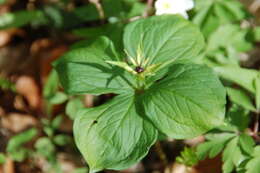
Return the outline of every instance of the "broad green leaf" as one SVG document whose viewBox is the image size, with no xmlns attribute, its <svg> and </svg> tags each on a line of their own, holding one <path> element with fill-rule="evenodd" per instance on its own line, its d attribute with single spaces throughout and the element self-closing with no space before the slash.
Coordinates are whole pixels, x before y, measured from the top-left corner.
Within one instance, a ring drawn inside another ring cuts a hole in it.
<svg viewBox="0 0 260 173">
<path fill-rule="evenodd" d="M 230 99 L 232 102 L 237 104 L 241 106 L 246 109 L 253 111 L 255 111 L 256 110 L 253 104 L 251 99 L 244 91 L 240 89 L 236 89 L 227 87 L 227 93 L 230 98 Z"/>
<path fill-rule="evenodd" d="M 260 111 L 260 75 L 258 75 L 254 81 L 255 91 L 256 91 L 255 96 L 256 107 L 257 111 Z"/>
<path fill-rule="evenodd" d="M 252 30 L 252 33 L 255 41 L 260 41 L 260 27 L 258 26 L 256 27 Z"/>
<path fill-rule="evenodd" d="M 216 50 L 212 51 L 208 51 L 206 54 L 206 56 L 203 60 L 207 66 L 213 67 L 223 65 L 230 65 L 239 67 L 239 53 L 235 49 L 230 46 L 225 48 L 220 48 Z"/>
<path fill-rule="evenodd" d="M 41 11 L 17 11 L 19 12 L 10 13 L 6 13 L 1 15 L 0 18 L 0 30 L 5 29 L 19 27 L 21 27 L 34 21 L 39 20 L 39 18 L 43 18 L 43 15 Z"/>
<path fill-rule="evenodd" d="M 157 139 L 157 130 L 146 120 L 142 118 L 136 106 L 134 95 L 122 95 L 114 98 L 113 100 L 106 104 L 95 108 L 85 109 L 79 112 L 74 123 L 74 135 L 77 146 L 86 160 L 90 168 L 90 172 L 92 173 L 100 171 L 104 169 L 111 169 L 118 170 L 127 168 L 141 160 L 147 153 L 149 149 Z"/>
<path fill-rule="evenodd" d="M 140 19 L 127 25 L 124 35 L 124 44 L 127 54 L 131 57 L 135 59 L 140 55 L 143 61 L 148 60 L 149 64 L 155 64 L 169 62 L 175 62 L 179 60 L 185 60 L 189 59 L 196 58 L 204 46 L 204 40 L 202 35 L 197 27 L 182 17 L 177 15 L 164 15 L 160 16 L 156 16 L 146 19 Z"/>
<path fill-rule="evenodd" d="M 78 168 L 74 170 L 73 173 L 88 173 L 88 169 L 86 168 Z"/>
<path fill-rule="evenodd" d="M 22 148 L 22 145 L 28 142 L 34 138 L 37 134 L 37 130 L 35 128 L 31 128 L 31 129 L 25 131 L 12 137 L 9 141 L 7 145 L 7 152 L 12 152 L 18 150 L 21 146 Z"/>
<path fill-rule="evenodd" d="M 252 137 L 248 136 L 248 135 L 244 133 L 240 135 L 239 138 L 239 143 L 242 150 L 246 152 L 246 153 L 250 155 L 250 153 L 251 155 L 254 149 L 255 143 Z"/>
<path fill-rule="evenodd" d="M 179 139 L 191 138 L 200 135 L 217 126 L 222 124 L 223 122 L 225 111 L 226 96 L 225 89 L 217 77 L 211 69 L 207 67 L 199 65 L 191 65 L 193 64 L 185 65 L 179 64 L 172 66 L 168 73 L 169 75 L 159 82 L 155 84 L 143 94 L 143 102 L 147 116 L 159 130 L 171 137 Z"/>
<path fill-rule="evenodd" d="M 123 73 L 122 70 L 107 63 L 104 61 L 113 60 L 118 60 L 117 54 L 114 51 L 113 44 L 107 38 L 103 37 L 99 39 L 89 47 L 85 48 L 74 49 L 66 54 L 60 59 L 56 61 L 54 65 L 59 75 L 61 83 L 67 93 L 72 94 L 81 94 L 86 93 L 93 94 L 116 93 L 121 93 L 130 90 L 129 80 L 122 76 Z"/>
<path fill-rule="evenodd" d="M 73 33 L 78 36 L 88 39 L 88 42 L 90 38 L 92 40 L 96 39 L 101 36 L 105 36 L 109 38 L 114 44 L 117 49 L 118 50 L 123 51 L 123 42 L 122 40 L 123 32 L 125 24 L 117 22 L 118 23 L 111 23 L 95 27 L 91 27 L 81 28 L 74 30 Z M 75 45 L 74 46 L 75 48 Z"/>
<path fill-rule="evenodd" d="M 239 85 L 244 88 L 253 93 L 255 93 L 254 81 L 255 79 L 258 75 L 258 71 L 250 69 L 242 68 L 234 66 L 218 66 L 213 69 L 218 73 L 220 77 L 224 79 L 235 83 Z"/>
<path fill-rule="evenodd" d="M 84 105 L 81 99 L 79 98 L 73 98 L 75 99 L 70 99 L 66 106 L 66 114 L 73 120 L 74 120 L 79 109 L 84 108 Z"/>
</svg>

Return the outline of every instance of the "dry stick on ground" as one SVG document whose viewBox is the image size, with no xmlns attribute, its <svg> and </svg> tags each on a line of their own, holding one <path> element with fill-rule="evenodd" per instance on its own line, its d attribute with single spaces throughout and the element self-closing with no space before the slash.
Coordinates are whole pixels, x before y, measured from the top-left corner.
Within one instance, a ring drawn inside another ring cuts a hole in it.
<svg viewBox="0 0 260 173">
<path fill-rule="evenodd" d="M 143 17 L 148 17 L 149 15 L 149 13 L 153 6 L 154 0 L 147 0 L 147 5 L 146 9 L 143 14 Z"/>
<path fill-rule="evenodd" d="M 260 112 L 258 111 L 254 113 L 256 113 L 256 119 L 255 120 L 253 129 L 249 129 L 249 131 L 248 135 L 249 135 L 254 138 L 257 143 L 260 143 L 260 138 L 258 130 L 259 132 L 259 117 L 260 119 L 259 115 L 260 117 Z"/>
<path fill-rule="evenodd" d="M 3 167 L 3 172 L 6 173 L 15 173 L 14 168 L 14 163 L 12 159 L 8 157 L 6 160 L 6 161 Z"/>
<path fill-rule="evenodd" d="M 259 112 L 256 113 L 256 118 L 254 126 L 254 132 L 253 130 L 254 134 L 258 134 L 259 126 Z"/>
</svg>

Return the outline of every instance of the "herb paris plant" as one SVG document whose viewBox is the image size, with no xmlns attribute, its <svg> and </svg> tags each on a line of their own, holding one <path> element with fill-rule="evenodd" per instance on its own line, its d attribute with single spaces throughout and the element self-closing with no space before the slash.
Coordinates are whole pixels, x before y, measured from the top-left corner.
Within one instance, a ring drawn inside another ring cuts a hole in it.
<svg viewBox="0 0 260 173">
<path fill-rule="evenodd" d="M 225 112 L 225 90 L 217 77 L 211 69 L 204 66 L 191 63 L 198 55 L 204 46 L 203 37 L 198 28 L 180 16 L 170 15 L 162 15 L 138 20 L 131 23 L 126 27 L 123 40 L 127 59 L 120 58 L 111 41 L 103 37 L 94 42 L 90 47 L 75 49 L 69 52 L 55 63 L 55 67 L 60 77 L 61 82 L 67 93 L 72 94 L 81 94 L 85 93 L 98 95 L 108 93 L 120 94 L 105 104 L 94 108 L 84 109 L 77 114 L 74 124 L 74 134 L 77 145 L 89 165 L 91 172 L 97 172 L 104 169 L 112 169 L 119 170 L 129 167 L 143 158 L 158 138 L 158 131 L 170 137 L 178 139 L 191 138 L 202 134 L 222 123 Z"/>
</svg>

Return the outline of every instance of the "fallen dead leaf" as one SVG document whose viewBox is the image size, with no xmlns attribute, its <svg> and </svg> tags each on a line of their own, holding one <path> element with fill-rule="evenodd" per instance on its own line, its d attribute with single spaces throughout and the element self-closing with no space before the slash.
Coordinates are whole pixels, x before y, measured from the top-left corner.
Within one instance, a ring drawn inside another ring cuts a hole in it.
<svg viewBox="0 0 260 173">
<path fill-rule="evenodd" d="M 1 119 L 2 127 L 7 129 L 11 131 L 16 133 L 21 131 L 31 126 L 35 126 L 37 122 L 37 121 L 33 116 L 25 114 L 12 113 L 5 116 Z"/>
<path fill-rule="evenodd" d="M 16 83 L 16 89 L 18 93 L 24 96 L 27 100 L 30 106 L 30 107 L 35 109 L 40 107 L 41 100 L 40 99 L 40 92 L 38 87 L 35 81 L 32 77 L 28 76 L 20 76 Z"/>
<path fill-rule="evenodd" d="M 195 167 L 196 169 L 199 173 L 222 173 L 221 166 L 222 168 L 222 163 L 221 158 L 222 157 L 218 156 L 212 159 L 207 159 L 202 161 Z"/>
</svg>

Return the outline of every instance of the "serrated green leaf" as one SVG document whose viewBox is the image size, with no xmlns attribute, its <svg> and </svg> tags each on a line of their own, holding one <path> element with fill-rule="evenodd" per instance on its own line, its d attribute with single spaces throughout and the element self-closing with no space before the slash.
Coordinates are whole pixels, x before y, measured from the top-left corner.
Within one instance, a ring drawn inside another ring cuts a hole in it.
<svg viewBox="0 0 260 173">
<path fill-rule="evenodd" d="M 228 25 L 223 25 L 221 26 L 213 33 L 208 37 L 207 51 L 211 51 L 216 50 L 220 48 L 232 47 L 233 48 L 238 52 L 244 52 L 248 51 L 253 48 L 253 45 L 251 41 L 247 38 L 249 31 L 248 29 L 240 29 L 242 28 L 238 25 L 234 24 L 226 24 Z"/>
<path fill-rule="evenodd" d="M 89 47 L 85 48 L 74 49 L 66 54 L 60 59 L 54 65 L 60 77 L 61 84 L 62 84 L 66 92 L 70 94 L 81 94 L 86 93 L 93 94 L 116 93 L 121 93 L 130 90 L 129 81 L 122 77 L 122 70 L 105 62 L 105 61 L 110 60 L 119 60 L 118 57 L 114 51 L 113 45 L 111 41 L 104 37 L 99 39 Z"/>
<path fill-rule="evenodd" d="M 109 38 L 114 44 L 118 51 L 124 52 L 123 51 L 123 42 L 122 38 L 125 25 L 126 24 L 119 22 L 115 22 L 117 23 L 110 23 L 103 25 L 95 27 L 91 27 L 81 28 L 75 30 L 72 32 L 76 35 L 88 39 L 83 41 L 85 41 L 85 42 L 99 38 L 101 36 L 105 36 Z M 72 46 L 75 47 L 87 47 L 85 46 L 84 46 L 84 42 L 81 43 L 80 45 L 80 42 Z"/>
<path fill-rule="evenodd" d="M 47 126 L 43 128 L 43 130 L 46 134 L 48 137 L 52 137 L 54 134 L 54 129 L 52 127 L 48 126 Z"/>
<path fill-rule="evenodd" d="M 137 60 L 137 57 L 141 57 L 143 62 L 148 61 L 148 65 L 153 64 L 158 64 L 168 62 L 168 61 L 172 63 L 181 60 L 185 60 L 195 58 L 200 52 L 204 46 L 204 40 L 202 35 L 197 27 L 181 17 L 177 15 L 163 15 L 161 16 L 157 16 L 151 17 L 147 19 L 141 19 L 131 23 L 127 25 L 125 30 L 124 37 L 124 44 L 126 51 L 131 59 L 131 57 Z"/>
<path fill-rule="evenodd" d="M 253 151 L 254 149 L 255 142 L 254 142 L 253 138 L 248 135 L 244 133 L 240 135 L 239 138 L 239 143 L 242 150 L 246 152 L 246 153 L 250 155 Z"/>
<path fill-rule="evenodd" d="M 67 135 L 59 134 L 61 135 L 58 135 L 54 136 L 53 141 L 56 145 L 63 146 L 64 146 L 69 143 L 71 142 L 71 137 Z"/>
<path fill-rule="evenodd" d="M 246 158 L 243 154 L 239 146 L 239 137 L 235 137 L 237 138 L 233 138 L 227 145 L 223 153 L 223 155 L 222 159 L 224 163 L 222 169 L 223 169 L 223 173 L 230 173 L 243 162 Z"/>
<path fill-rule="evenodd" d="M 227 117 L 226 118 L 230 126 L 235 127 L 236 131 L 239 131 L 244 132 L 245 129 L 249 127 L 248 126 L 250 121 L 249 111 L 244 109 L 241 107 L 237 105 L 233 105 L 229 110 L 227 113 Z"/>
<path fill-rule="evenodd" d="M 46 99 L 51 98 L 52 98 L 54 94 L 58 91 L 59 81 L 58 75 L 56 71 L 54 70 L 52 70 L 49 75 L 47 80 L 44 86 L 43 93 L 43 94 Z"/>
<path fill-rule="evenodd" d="M 227 93 L 230 98 L 231 101 L 241 106 L 246 109 L 253 111 L 257 110 L 256 109 L 253 104 L 251 99 L 245 92 L 240 89 L 236 89 L 228 87 L 227 88 Z"/>
<path fill-rule="evenodd" d="M 196 12 L 194 17 L 193 18 L 193 22 L 199 25 L 202 31 L 206 38 L 220 26 L 220 25 L 228 23 L 232 23 L 247 18 L 249 15 L 245 8 L 239 1 L 233 0 L 206 0 L 208 1 L 200 0 L 196 0 L 195 3 L 196 4 L 195 11 Z"/>
<path fill-rule="evenodd" d="M 116 97 L 108 103 L 99 107 L 83 110 L 78 114 L 74 123 L 74 135 L 76 143 L 79 149 L 89 165 L 90 169 L 90 172 L 94 173 L 104 169 L 111 169 L 118 170 L 126 168 L 137 162 L 145 156 L 151 146 L 157 139 L 157 130 L 147 121 L 140 117 L 144 115 L 139 115 L 135 102 L 135 97 L 132 95 L 122 95 Z"/>
<path fill-rule="evenodd" d="M 197 146 L 197 153 L 199 160 L 203 160 L 207 157 L 205 156 L 209 156 L 209 158 L 213 158 L 217 156 L 224 148 L 229 141 L 234 137 L 236 136 L 235 134 L 231 133 L 223 133 L 219 134 L 215 134 L 212 138 L 207 138 L 209 141 L 203 143 Z"/>
<path fill-rule="evenodd" d="M 39 138 L 36 142 L 34 146 L 36 149 L 36 150 L 38 153 L 39 154 L 45 157 L 49 157 L 54 154 L 55 150 L 55 147 L 49 138 L 45 137 L 40 137 L 42 138 Z"/>
<path fill-rule="evenodd" d="M 199 161 L 195 151 L 193 151 L 195 150 L 191 148 L 185 147 L 183 151 L 182 150 L 181 155 L 176 158 L 176 161 L 187 166 L 191 167 L 197 164 L 198 164 Z"/>
<path fill-rule="evenodd" d="M 55 105 L 56 104 L 61 104 L 67 101 L 68 97 L 65 93 L 61 92 L 56 92 L 53 96 L 48 98 L 48 100 L 50 103 Z"/>
<path fill-rule="evenodd" d="M 260 171 L 260 157 L 256 157 L 258 158 L 255 158 L 249 161 L 247 165 L 246 164 L 246 169 L 247 169 L 246 173 L 259 173 Z"/>
<path fill-rule="evenodd" d="M 57 116 L 53 119 L 51 123 L 51 127 L 54 129 L 58 129 L 60 126 L 63 119 L 62 115 L 58 115 L 60 116 Z"/>
<path fill-rule="evenodd" d="M 25 25 L 33 21 L 39 20 L 39 18 L 43 18 L 43 15 L 41 11 L 16 11 L 18 12 L 10 13 L 5 13 L 0 16 L 0 30 L 11 28 L 20 27 Z"/>
<path fill-rule="evenodd" d="M 7 152 L 13 152 L 17 150 L 21 147 L 22 147 L 22 145 L 28 142 L 34 138 L 37 134 L 37 130 L 35 128 L 31 128 L 31 129 L 25 131 L 12 137 L 9 141 L 7 145 Z"/>
<path fill-rule="evenodd" d="M 255 79 L 258 75 L 258 71 L 250 69 L 242 68 L 234 66 L 217 66 L 219 67 L 214 67 L 214 70 L 218 73 L 220 77 L 224 79 L 235 83 L 239 85 L 244 88 L 253 93 L 255 93 L 254 81 Z"/>
<path fill-rule="evenodd" d="M 260 111 L 260 75 L 258 75 L 254 81 L 255 90 L 256 92 L 255 93 L 255 97 L 256 107 L 257 111 Z"/>
<path fill-rule="evenodd" d="M 252 154 L 253 158 L 251 158 L 248 162 L 245 167 L 246 167 L 246 173 L 259 173 L 260 171 L 260 146 L 256 146 L 254 149 L 254 152 Z"/>
<path fill-rule="evenodd" d="M 224 122 L 223 121 L 225 110 L 225 104 L 226 102 L 225 97 L 226 95 L 225 90 L 215 74 L 207 67 L 199 65 L 179 65 L 181 64 L 172 66 L 168 73 L 169 75 L 162 80 L 151 87 L 143 96 L 143 102 L 147 116 L 159 130 L 171 137 L 181 139 L 194 137 L 200 135 Z"/>
</svg>

